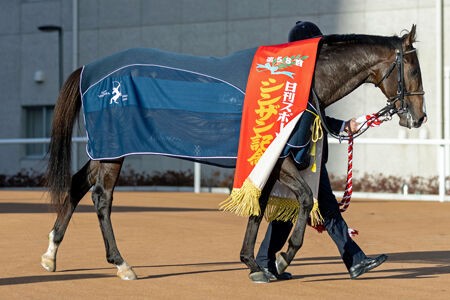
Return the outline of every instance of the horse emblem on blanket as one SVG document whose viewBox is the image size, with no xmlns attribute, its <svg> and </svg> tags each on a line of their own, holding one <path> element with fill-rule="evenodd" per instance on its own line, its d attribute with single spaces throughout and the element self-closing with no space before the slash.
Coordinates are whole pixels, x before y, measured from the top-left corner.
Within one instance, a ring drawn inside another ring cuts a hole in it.
<svg viewBox="0 0 450 300">
<path fill-rule="evenodd" d="M 116 80 L 112 81 L 112 92 L 110 92 L 106 89 L 101 91 L 101 92 L 98 96 L 98 98 L 103 98 L 112 94 L 113 95 L 109 100 L 109 104 L 119 104 L 118 100 L 120 99 L 118 98 L 122 98 L 122 101 L 127 101 L 128 99 L 128 95 L 123 95 L 121 91 L 121 83 L 118 81 L 114 81 Z"/>
<path fill-rule="evenodd" d="M 110 104 L 114 103 L 118 104 L 118 100 L 121 96 L 122 97 L 122 101 L 126 101 L 127 99 L 127 95 L 123 95 L 121 92 L 120 88 L 121 86 L 120 82 L 116 81 L 113 81 L 113 90 L 112 92 L 113 96 L 110 100 Z"/>
</svg>

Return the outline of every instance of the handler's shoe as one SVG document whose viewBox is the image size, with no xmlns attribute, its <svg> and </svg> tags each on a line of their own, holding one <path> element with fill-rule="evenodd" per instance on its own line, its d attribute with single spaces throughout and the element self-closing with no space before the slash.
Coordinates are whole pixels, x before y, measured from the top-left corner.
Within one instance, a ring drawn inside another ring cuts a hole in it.
<svg viewBox="0 0 450 300">
<path fill-rule="evenodd" d="M 274 269 L 263 268 L 263 271 L 266 276 L 272 281 L 279 280 L 288 280 L 292 279 L 292 274 L 288 272 L 284 272 L 280 274 Z"/>
<path fill-rule="evenodd" d="M 363 260 L 359 263 L 349 269 L 349 272 L 351 279 L 355 279 L 365 273 L 377 267 L 387 260 L 387 255 L 383 254 L 381 255 L 380 255 L 375 258 L 367 258 Z"/>
</svg>

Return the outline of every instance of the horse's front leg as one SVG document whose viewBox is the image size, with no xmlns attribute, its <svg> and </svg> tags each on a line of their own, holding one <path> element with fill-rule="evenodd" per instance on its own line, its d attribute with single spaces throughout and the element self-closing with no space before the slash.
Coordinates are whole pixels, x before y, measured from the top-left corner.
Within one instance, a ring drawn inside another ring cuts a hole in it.
<svg viewBox="0 0 450 300">
<path fill-rule="evenodd" d="M 259 227 L 263 217 L 265 209 L 267 205 L 270 193 L 278 177 L 280 165 L 277 164 L 270 176 L 268 181 L 262 191 L 259 201 L 261 211 L 259 216 L 250 216 L 248 222 L 240 255 L 240 259 L 250 270 L 249 278 L 254 282 L 259 283 L 267 283 L 270 281 L 261 268 L 257 263 L 255 259 L 254 252 L 255 245 Z"/>
<path fill-rule="evenodd" d="M 283 253 L 283 252 L 278 256 L 276 262 L 277 270 L 280 274 L 283 273 L 292 261 L 298 251 L 302 246 L 308 218 L 313 206 L 313 195 L 311 190 L 307 183 L 301 176 L 293 161 L 289 157 L 283 162 L 280 174 L 280 181 L 291 189 L 291 190 L 295 195 L 300 205 L 298 218 L 290 238 L 288 242 L 289 244 L 287 252 Z"/>
<path fill-rule="evenodd" d="M 121 256 L 116 243 L 111 221 L 111 212 L 114 188 L 118 179 L 123 161 L 123 159 L 119 160 L 113 161 L 101 161 L 96 183 L 93 189 L 92 197 L 100 225 L 102 234 L 104 240 L 106 252 L 106 258 L 109 263 L 113 264 L 117 267 L 118 271 L 117 273 L 118 277 L 124 280 L 134 280 L 138 278 L 132 269 Z"/>
<path fill-rule="evenodd" d="M 54 272 L 56 269 L 56 257 L 58 248 L 64 237 L 67 228 L 74 211 L 82 197 L 89 191 L 90 187 L 94 184 L 92 180 L 95 176 L 98 170 L 97 163 L 90 160 L 85 165 L 85 166 L 72 176 L 71 183 L 71 188 L 64 201 L 63 207 L 60 209 L 62 213 L 58 213 L 58 216 L 52 230 L 49 234 L 49 243 L 47 251 L 41 256 L 41 264 L 47 271 Z"/>
<path fill-rule="evenodd" d="M 262 218 L 263 214 L 257 216 L 253 216 L 249 217 L 249 218 L 240 255 L 240 259 L 250 270 L 249 278 L 254 282 L 259 283 L 267 283 L 270 281 L 261 268 L 256 262 L 254 255 L 254 251 L 256 239 L 258 231 Z"/>
</svg>

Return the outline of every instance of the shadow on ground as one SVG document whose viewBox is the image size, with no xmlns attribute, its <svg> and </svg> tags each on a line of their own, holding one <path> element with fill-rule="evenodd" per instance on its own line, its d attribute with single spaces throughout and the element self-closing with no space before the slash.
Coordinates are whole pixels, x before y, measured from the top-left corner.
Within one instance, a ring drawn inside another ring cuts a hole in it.
<svg viewBox="0 0 450 300">
<path fill-rule="evenodd" d="M 388 253 L 388 262 L 383 269 L 375 269 L 369 272 L 371 273 L 375 273 L 380 276 L 367 278 L 365 280 L 382 279 L 415 279 L 435 277 L 445 274 L 450 274 L 450 251 L 416 251 L 412 252 Z M 303 258 L 295 259 L 291 265 L 295 265 L 299 266 L 304 265 L 338 264 L 343 263 L 340 257 L 315 257 L 311 258 Z M 341 280 L 341 278 L 323 278 L 316 280 L 305 280 L 308 281 L 324 281 Z M 325 274 L 306 274 L 299 277 L 306 278 L 313 277 L 321 277 Z M 408 267 L 408 264 L 422 264 L 425 266 L 413 267 Z M 342 275 L 342 273 L 330 273 L 325 276 L 333 276 Z M 402 268 L 395 268 L 395 263 L 402 263 Z M 366 278 L 362 277 L 357 280 L 363 280 Z M 431 264 L 434 266 L 426 266 Z"/>
<path fill-rule="evenodd" d="M 390 253 L 388 262 L 383 269 L 377 269 L 370 271 L 371 274 L 375 273 L 377 276 L 366 277 L 361 277 L 357 280 L 392 279 L 415 279 L 435 277 L 444 274 L 450 274 L 450 251 L 419 251 L 413 252 Z M 0 278 L 0 286 L 9 285 L 16 285 L 47 282 L 54 282 L 72 280 L 115 277 L 115 267 L 102 267 L 100 268 L 90 268 L 63 270 L 51 274 L 42 272 L 46 275 L 38 275 L 7 278 Z M 134 269 L 141 270 L 152 268 L 189 267 L 197 267 L 202 269 L 196 270 L 191 270 L 184 272 L 169 272 L 139 277 L 140 280 L 178 276 L 192 275 L 204 273 L 225 272 L 247 269 L 244 265 L 237 261 L 230 262 L 218 262 L 174 264 L 147 265 L 133 266 Z M 337 264 L 342 263 L 339 257 L 312 257 L 295 259 L 292 264 L 293 266 L 318 265 L 317 273 L 307 274 L 294 274 L 293 279 L 297 280 L 301 279 L 307 282 L 313 282 L 342 280 L 342 276 L 347 274 L 342 272 L 336 273 L 321 273 L 320 265 Z M 408 264 L 424 264 L 420 267 L 414 266 L 408 267 Z M 403 267 L 399 268 L 394 267 L 396 263 L 401 263 Z M 105 270 L 106 274 L 92 273 L 85 272 L 98 272 Z"/>
</svg>

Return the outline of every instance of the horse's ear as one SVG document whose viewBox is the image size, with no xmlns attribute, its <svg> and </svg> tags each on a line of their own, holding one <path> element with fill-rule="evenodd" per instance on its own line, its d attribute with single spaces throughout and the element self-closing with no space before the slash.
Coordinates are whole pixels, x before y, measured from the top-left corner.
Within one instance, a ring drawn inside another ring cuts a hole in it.
<svg viewBox="0 0 450 300">
<path fill-rule="evenodd" d="M 416 41 L 416 26 L 417 25 L 413 24 L 411 29 L 410 31 L 405 37 L 403 41 L 404 45 L 405 43 L 405 48 L 412 47 L 414 42 Z"/>
</svg>

